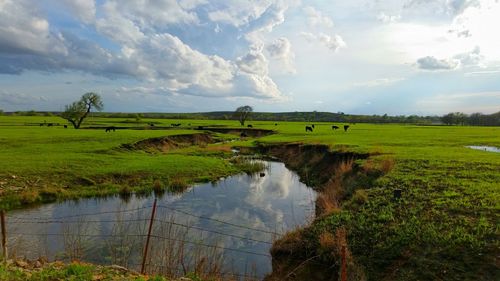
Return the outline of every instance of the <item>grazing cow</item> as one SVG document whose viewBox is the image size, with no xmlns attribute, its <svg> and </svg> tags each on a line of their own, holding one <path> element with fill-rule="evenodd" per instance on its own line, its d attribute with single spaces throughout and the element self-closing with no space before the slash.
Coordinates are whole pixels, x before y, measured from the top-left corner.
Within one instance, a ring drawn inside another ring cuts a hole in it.
<svg viewBox="0 0 500 281">
<path fill-rule="evenodd" d="M 40 127 L 44 126 L 44 123 L 40 123 L 39 127 L 40 125 Z"/>
<path fill-rule="evenodd" d="M 63 125 L 66 130 L 68 127 L 67 125 Z"/>
<path fill-rule="evenodd" d="M 344 125 L 344 130 L 346 133 L 347 129 L 348 131 L 349 125 Z"/>
<path fill-rule="evenodd" d="M 309 126 L 305 126 L 305 131 L 308 132 L 308 131 L 313 132 L 313 128 Z"/>
<path fill-rule="evenodd" d="M 279 123 L 275 123 L 275 126 L 279 125 L 277 124 Z"/>
<path fill-rule="evenodd" d="M 115 132 L 115 127 L 113 126 L 109 126 L 111 127 L 107 127 L 105 130 L 105 132 L 111 132 L 111 131 Z"/>
<path fill-rule="evenodd" d="M 254 127 L 250 124 L 246 126 L 249 128 L 253 128 Z"/>
<path fill-rule="evenodd" d="M 52 127 L 53 125 L 53 123 L 48 123 L 47 125 L 48 127 Z"/>
<path fill-rule="evenodd" d="M 339 129 L 339 127 L 335 125 L 332 125 L 332 129 L 335 130 Z"/>
</svg>

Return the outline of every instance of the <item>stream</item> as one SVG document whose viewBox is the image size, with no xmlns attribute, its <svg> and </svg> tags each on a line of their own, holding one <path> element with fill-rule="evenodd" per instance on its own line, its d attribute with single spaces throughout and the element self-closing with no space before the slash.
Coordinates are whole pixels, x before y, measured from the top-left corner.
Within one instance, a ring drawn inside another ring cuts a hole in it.
<svg viewBox="0 0 500 281">
<path fill-rule="evenodd" d="M 221 271 L 236 273 L 239 277 L 251 275 L 261 279 L 272 270 L 269 252 L 272 242 L 282 234 L 305 224 L 314 217 L 316 193 L 300 181 L 298 175 L 287 169 L 282 162 L 264 161 L 267 167 L 265 171 L 254 175 L 240 174 L 222 179 L 214 183 L 196 184 L 180 194 L 165 193 L 157 197 L 157 207 L 153 225 L 147 263 L 147 272 L 166 273 L 182 276 L 186 270 L 191 271 L 197 266 L 208 272 L 223 263 Z M 117 264 L 139 271 L 155 196 L 154 193 L 147 196 L 132 195 L 128 197 L 119 196 L 73 200 L 42 205 L 31 208 L 12 211 L 7 214 L 7 226 L 9 255 L 33 259 L 44 256 L 51 260 L 79 260 L 105 264 Z"/>
</svg>

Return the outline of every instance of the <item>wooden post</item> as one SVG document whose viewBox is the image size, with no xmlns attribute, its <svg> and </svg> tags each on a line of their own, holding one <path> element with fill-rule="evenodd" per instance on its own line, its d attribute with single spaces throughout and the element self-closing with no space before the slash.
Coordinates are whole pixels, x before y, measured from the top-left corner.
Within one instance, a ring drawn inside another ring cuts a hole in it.
<svg viewBox="0 0 500 281">
<path fill-rule="evenodd" d="M 153 205 L 150 222 L 148 232 L 146 243 L 144 251 L 142 264 L 141 269 L 141 274 L 145 274 L 145 267 L 148 251 L 150 238 L 152 230 L 153 223 L 155 215 L 157 202 L 157 199 L 155 198 Z"/>
<path fill-rule="evenodd" d="M 347 277 L 346 254 L 346 247 L 344 246 L 342 246 L 341 253 L 341 281 L 347 281 Z"/>
<path fill-rule="evenodd" d="M 2 239 L 2 247 L 3 261 L 6 262 L 8 257 L 7 246 L 6 244 L 7 236 L 5 224 L 5 211 L 1 209 L 0 214 L 1 229 Z"/>
</svg>

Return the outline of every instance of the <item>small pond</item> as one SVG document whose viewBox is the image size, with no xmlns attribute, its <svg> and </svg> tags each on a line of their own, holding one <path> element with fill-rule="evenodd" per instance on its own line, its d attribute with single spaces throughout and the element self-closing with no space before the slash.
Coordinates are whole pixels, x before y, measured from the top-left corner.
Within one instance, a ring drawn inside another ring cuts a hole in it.
<svg viewBox="0 0 500 281">
<path fill-rule="evenodd" d="M 496 152 L 500 153 L 500 148 L 491 146 L 466 146 L 469 148 L 479 150 L 490 152 Z"/>
<path fill-rule="evenodd" d="M 314 216 L 316 193 L 301 182 L 295 173 L 287 169 L 283 163 L 266 161 L 267 167 L 263 174 L 249 175 L 243 174 L 232 176 L 214 183 L 198 184 L 179 194 L 166 193 L 158 197 L 158 206 L 153 227 L 150 251 L 147 266 L 149 272 L 168 273 L 176 272 L 182 276 L 183 266 L 188 268 L 204 259 L 213 260 L 223 260 L 224 270 L 243 275 L 255 275 L 260 279 L 272 270 L 269 252 L 272 241 L 283 233 L 306 223 Z M 133 195 L 127 198 L 117 196 L 113 197 L 84 199 L 43 205 L 34 208 L 13 211 L 7 214 L 7 225 L 9 254 L 31 258 L 45 256 L 51 259 L 80 260 L 105 264 L 117 264 L 139 270 L 153 203 L 155 195 L 145 196 Z M 214 267 L 202 261 L 207 271 Z"/>
</svg>

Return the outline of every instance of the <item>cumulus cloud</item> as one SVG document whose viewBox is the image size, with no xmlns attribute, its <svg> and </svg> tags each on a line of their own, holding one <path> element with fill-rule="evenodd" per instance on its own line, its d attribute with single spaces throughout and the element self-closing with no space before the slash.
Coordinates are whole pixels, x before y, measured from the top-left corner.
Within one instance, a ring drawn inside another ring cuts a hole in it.
<svg viewBox="0 0 500 281">
<path fill-rule="evenodd" d="M 1 2 L 0 11 L 0 53 L 17 54 L 36 54 L 59 53 L 65 53 L 65 48 L 61 43 L 60 37 L 56 34 L 51 33 L 48 21 L 42 17 L 40 11 L 30 1 L 20 0 L 13 1 L 5 0 Z"/>
<path fill-rule="evenodd" d="M 241 1 L 235 0 L 228 0 L 226 1 L 216 1 L 216 2 L 208 13 L 208 16 L 211 21 L 219 22 L 232 25 L 238 27 L 245 25 L 261 17 L 267 9 L 271 6 L 273 1 L 261 0 L 253 1 L 251 5 L 247 4 L 242 4 Z"/>
<path fill-rule="evenodd" d="M 384 23 L 391 23 L 399 21 L 401 18 L 401 16 L 399 15 L 388 15 L 383 12 L 382 12 L 377 15 L 377 20 Z"/>
<path fill-rule="evenodd" d="M 66 6 L 72 14 L 73 14 L 79 19 L 83 22 L 88 24 L 94 21 L 96 12 L 95 1 L 93 0 L 63 0 L 62 2 L 64 6 Z"/>
<path fill-rule="evenodd" d="M 145 92 L 177 95 L 181 94 L 214 97 L 240 96 L 271 100 L 280 100 L 284 97 L 275 83 L 268 75 L 269 62 L 264 55 L 264 44 L 255 44 L 248 53 L 232 61 L 216 55 L 207 55 L 191 47 L 176 36 L 164 31 L 164 25 L 177 24 L 197 24 L 199 19 L 192 9 L 200 5 L 208 5 L 208 1 L 197 0 L 171 1 L 119 1 L 109 0 L 98 6 L 99 12 L 95 11 L 96 7 L 94 1 L 66 1 L 67 8 L 84 23 L 92 23 L 98 33 L 113 41 L 119 46 L 118 51 L 106 49 L 95 42 L 78 37 L 68 32 L 60 32 L 50 27 L 48 22 L 30 1 L 14 1 L 3 0 L 0 4 L 0 72 L 14 74 L 27 70 L 37 70 L 53 72 L 68 70 L 76 70 L 108 77 L 130 77 L 148 83 L 148 87 L 133 89 L 137 92 Z M 248 27 L 254 31 L 265 31 L 282 22 L 287 5 L 277 2 L 262 1 L 252 10 L 228 2 L 228 7 L 239 16 L 238 8 L 245 14 L 244 21 L 255 21 Z M 286 59 L 292 54 L 287 39 L 280 39 L 269 49 L 275 59 Z"/>
<path fill-rule="evenodd" d="M 303 10 L 306 15 L 308 20 L 308 24 L 311 26 L 317 26 L 329 28 L 333 27 L 333 22 L 330 17 L 324 15 L 313 7 L 312 6 L 308 6 L 304 8 L 303 9 Z"/>
<path fill-rule="evenodd" d="M 449 70 L 457 68 L 459 65 L 459 61 L 455 60 L 447 59 L 438 59 L 432 56 L 427 56 L 421 58 L 417 60 L 417 64 L 420 69 L 429 70 Z"/>
<path fill-rule="evenodd" d="M 142 28 L 146 29 L 153 28 L 163 28 L 167 25 L 176 24 L 190 24 L 199 22 L 197 14 L 189 9 L 184 8 L 175 0 L 153 1 L 149 0 L 145 1 L 127 0 L 109 0 L 104 4 L 106 5 L 115 7 L 115 11 L 123 17 L 132 21 Z M 196 2 L 191 2 L 192 6 L 188 4 L 190 2 L 184 2 L 184 5 L 193 9 L 193 5 L 203 3 L 198 1 Z"/>
<path fill-rule="evenodd" d="M 458 54 L 450 58 L 443 59 L 439 59 L 432 56 L 423 57 L 417 60 L 417 64 L 418 68 L 426 70 L 452 70 L 464 67 L 475 66 L 480 66 L 483 57 L 480 53 L 480 49 L 477 45 L 472 51 Z"/>
<path fill-rule="evenodd" d="M 324 46 L 333 51 L 336 52 L 340 49 L 343 48 L 347 47 L 346 43 L 345 42 L 340 35 L 334 34 L 336 35 L 328 35 L 323 33 L 319 33 L 318 35 L 311 33 L 306 32 L 302 32 L 301 34 L 304 38 L 310 42 L 314 40 L 317 41 L 321 42 Z"/>
<path fill-rule="evenodd" d="M 294 59 L 295 55 L 292 49 L 290 41 L 284 37 L 280 37 L 275 40 L 266 46 L 266 50 L 267 50 L 269 54 L 271 59 L 274 59 L 280 62 L 285 70 L 291 73 L 295 73 L 296 71 L 294 64 Z"/>
<path fill-rule="evenodd" d="M 458 16 L 466 10 L 471 7 L 479 7 L 481 4 L 481 0 L 411 0 L 404 4 L 404 8 L 413 10 L 414 11 L 420 9 L 420 13 L 429 12 L 429 11 L 435 14 L 445 14 L 453 16 L 453 17 Z"/>
</svg>

